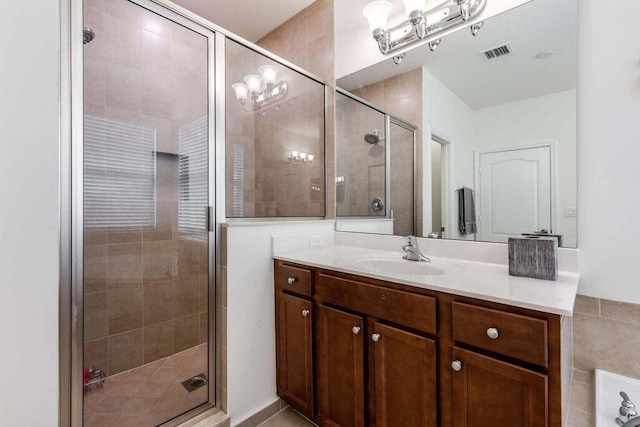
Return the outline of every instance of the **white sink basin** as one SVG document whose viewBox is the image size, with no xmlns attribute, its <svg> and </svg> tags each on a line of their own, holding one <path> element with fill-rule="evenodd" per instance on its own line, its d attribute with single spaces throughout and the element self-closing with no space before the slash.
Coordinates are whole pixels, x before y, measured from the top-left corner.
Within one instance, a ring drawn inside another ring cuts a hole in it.
<svg viewBox="0 0 640 427">
<path fill-rule="evenodd" d="M 369 258 L 358 260 L 353 262 L 354 266 L 367 271 L 384 273 L 397 275 L 430 276 L 443 275 L 449 273 L 460 271 L 463 269 L 456 265 L 437 261 L 427 262 L 408 261 L 401 258 Z"/>
</svg>

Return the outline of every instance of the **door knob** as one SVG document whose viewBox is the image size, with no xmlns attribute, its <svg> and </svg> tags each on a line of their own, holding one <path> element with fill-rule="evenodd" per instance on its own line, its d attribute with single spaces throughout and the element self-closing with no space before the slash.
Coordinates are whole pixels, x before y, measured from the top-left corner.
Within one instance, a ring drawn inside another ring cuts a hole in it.
<svg viewBox="0 0 640 427">
<path fill-rule="evenodd" d="M 361 329 L 359 326 L 354 326 L 352 329 L 352 331 L 354 335 L 358 335 Z"/>
<path fill-rule="evenodd" d="M 499 336 L 499 332 L 497 328 L 491 327 L 487 329 L 486 333 L 489 338 L 493 339 L 497 339 Z"/>
<path fill-rule="evenodd" d="M 289 277 L 287 280 L 288 284 L 290 285 L 294 284 L 297 280 L 297 279 L 293 277 Z"/>
<path fill-rule="evenodd" d="M 380 340 L 381 336 L 381 335 L 377 333 L 373 333 L 375 334 L 372 334 L 371 339 L 372 337 L 373 342 L 378 342 Z"/>
<path fill-rule="evenodd" d="M 302 310 L 302 315 L 303 317 L 307 317 L 310 313 L 310 311 L 306 309 Z"/>
<path fill-rule="evenodd" d="M 462 368 L 462 362 L 458 360 L 454 360 L 451 364 L 452 369 L 457 372 L 461 370 Z"/>
</svg>

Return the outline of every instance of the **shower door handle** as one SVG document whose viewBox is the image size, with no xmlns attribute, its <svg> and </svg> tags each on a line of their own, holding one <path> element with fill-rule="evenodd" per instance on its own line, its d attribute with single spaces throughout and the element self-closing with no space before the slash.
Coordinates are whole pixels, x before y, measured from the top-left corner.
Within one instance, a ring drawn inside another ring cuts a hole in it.
<svg viewBox="0 0 640 427">
<path fill-rule="evenodd" d="M 205 230 L 209 232 L 213 232 L 214 231 L 214 227 L 213 220 L 215 218 L 214 211 L 214 207 L 212 206 L 207 206 L 206 208 L 205 217 L 206 221 Z"/>
</svg>

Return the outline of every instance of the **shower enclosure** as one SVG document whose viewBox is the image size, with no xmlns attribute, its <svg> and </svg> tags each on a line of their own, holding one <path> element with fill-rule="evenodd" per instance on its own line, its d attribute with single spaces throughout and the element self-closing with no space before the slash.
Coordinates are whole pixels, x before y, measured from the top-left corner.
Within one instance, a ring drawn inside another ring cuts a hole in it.
<svg viewBox="0 0 640 427">
<path fill-rule="evenodd" d="M 62 28 L 69 29 L 69 49 L 63 51 L 62 91 L 69 129 L 63 128 L 62 162 L 62 200 L 62 243 L 60 317 L 60 426 L 173 426 L 209 408 L 225 409 L 225 331 L 215 326 L 224 324 L 221 276 L 217 225 L 230 217 L 273 216 L 323 216 L 325 212 L 325 119 L 327 86 L 302 70 L 283 63 L 272 54 L 242 40 L 189 11 L 165 0 L 63 0 Z M 226 161 L 227 181 L 222 172 Z"/>
<path fill-rule="evenodd" d="M 417 233 L 415 193 L 416 189 L 416 137 L 417 131 L 415 127 L 342 90 L 336 92 L 336 190 L 338 229 L 342 231 L 359 231 L 398 235 L 409 235 Z"/>
<path fill-rule="evenodd" d="M 189 410 L 215 405 L 215 234 L 211 229 L 214 194 L 214 155 L 215 125 L 212 101 L 216 35 L 209 29 L 149 1 L 111 0 L 107 2 L 85 0 L 83 5 L 84 47 L 83 141 L 77 180 L 77 232 L 82 234 L 82 280 L 77 280 L 78 330 L 82 330 L 82 344 L 74 355 L 83 367 L 74 371 L 72 406 L 73 425 L 97 426 L 118 425 L 152 426 L 177 423 Z"/>
</svg>

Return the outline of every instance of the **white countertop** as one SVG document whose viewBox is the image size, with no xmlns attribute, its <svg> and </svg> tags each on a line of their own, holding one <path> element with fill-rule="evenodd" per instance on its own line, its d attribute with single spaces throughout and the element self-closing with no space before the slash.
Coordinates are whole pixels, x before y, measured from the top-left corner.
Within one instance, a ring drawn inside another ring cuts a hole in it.
<svg viewBox="0 0 640 427">
<path fill-rule="evenodd" d="M 434 268 L 444 264 L 453 265 L 444 275 L 432 275 L 390 274 L 380 271 L 373 271 L 358 266 L 355 262 L 371 258 L 381 258 L 402 259 L 404 253 L 366 249 L 349 246 L 337 245 L 310 250 L 280 253 L 274 255 L 275 259 L 317 267 L 432 290 L 520 307 L 554 314 L 572 316 L 579 280 L 579 274 L 560 272 L 557 281 L 550 281 L 510 276 L 506 265 L 484 263 L 431 257 Z"/>
</svg>

